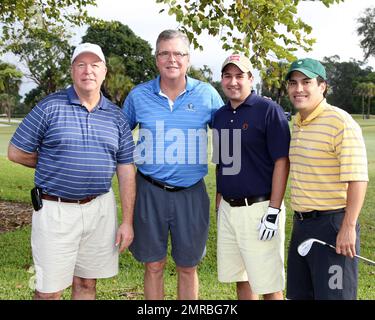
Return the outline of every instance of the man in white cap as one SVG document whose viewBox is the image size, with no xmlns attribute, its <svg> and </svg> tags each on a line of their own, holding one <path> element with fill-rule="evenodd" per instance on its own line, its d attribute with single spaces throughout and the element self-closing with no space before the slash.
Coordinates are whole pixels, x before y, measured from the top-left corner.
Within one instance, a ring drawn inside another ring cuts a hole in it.
<svg viewBox="0 0 375 320">
<path fill-rule="evenodd" d="M 96 279 L 112 277 L 118 273 L 118 254 L 131 244 L 133 237 L 133 211 L 135 196 L 135 170 L 132 157 L 134 145 L 130 129 L 126 120 L 120 109 L 101 94 L 100 87 L 106 76 L 105 58 L 100 46 L 89 43 L 84 43 L 76 47 L 71 60 L 71 73 L 73 85 L 68 88 L 48 96 L 36 105 L 21 123 L 11 140 L 8 151 L 8 158 L 12 161 L 35 169 L 35 187 L 32 191 L 32 201 L 34 206 L 31 241 L 33 257 L 36 273 L 35 299 L 60 299 L 64 289 L 72 285 L 72 299 L 96 299 Z M 111 186 L 111 181 L 116 170 L 118 178 L 123 217 L 121 226 L 117 229 L 117 212 L 115 198 Z"/>
<path fill-rule="evenodd" d="M 254 81 L 250 59 L 235 53 L 226 59 L 222 66 L 222 88 L 229 102 L 216 112 L 213 125 L 214 151 L 214 161 L 217 165 L 217 183 L 218 237 L 217 244 L 218 276 L 220 282 L 236 282 L 238 299 L 257 299 L 261 293 L 265 299 L 282 299 L 284 286 L 284 238 L 285 208 L 283 201 L 289 170 L 288 152 L 290 140 L 290 133 L 287 120 L 281 107 L 271 100 L 258 96 L 252 89 Z"/>
</svg>

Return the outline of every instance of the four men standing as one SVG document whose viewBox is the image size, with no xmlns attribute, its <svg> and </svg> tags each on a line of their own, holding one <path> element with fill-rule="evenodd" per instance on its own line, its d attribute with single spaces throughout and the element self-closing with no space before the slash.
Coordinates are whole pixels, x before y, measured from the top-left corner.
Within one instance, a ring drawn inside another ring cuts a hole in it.
<svg viewBox="0 0 375 320">
<path fill-rule="evenodd" d="M 289 249 L 287 297 L 291 299 L 356 299 L 358 263 L 352 258 L 359 250 L 359 227 L 357 221 L 364 199 L 368 180 L 366 152 L 360 128 L 345 111 L 329 105 L 324 99 L 327 87 L 325 69 L 318 61 L 311 59 L 296 60 L 291 66 L 287 76 L 289 97 L 297 112 L 291 141 L 288 123 L 281 107 L 272 101 L 256 95 L 252 88 L 254 79 L 249 59 L 235 54 L 228 57 L 222 65 L 222 88 L 228 100 L 226 106 L 212 85 L 187 77 L 189 62 L 189 42 L 185 34 L 174 30 L 164 30 L 156 41 L 156 62 L 160 75 L 155 79 L 134 88 L 124 102 L 123 113 L 99 92 L 106 73 L 105 58 L 99 46 L 87 43 L 79 45 L 73 53 L 71 71 L 73 86 L 45 98 L 28 114 L 16 131 L 9 146 L 8 156 L 10 160 L 36 169 L 35 184 L 40 193 L 41 207 L 34 210 L 32 228 L 32 249 L 37 278 L 35 299 L 58 299 L 65 288 L 73 284 L 72 296 L 76 299 L 94 299 L 96 279 L 114 276 L 118 269 L 118 253 L 129 247 L 135 258 L 145 264 L 144 289 L 146 299 L 164 299 L 164 274 L 169 236 L 172 244 L 172 256 L 177 266 L 179 299 L 198 299 L 198 283 L 197 266 L 205 254 L 209 223 L 209 200 L 203 179 L 207 172 L 207 126 L 213 126 L 214 160 L 217 165 L 217 195 L 216 199 L 218 232 L 217 251 L 219 281 L 236 282 L 238 299 L 257 299 L 260 293 L 266 299 L 282 299 L 284 286 L 284 243 L 285 207 L 283 202 L 290 166 L 291 178 L 291 204 L 295 213 L 292 237 Z M 311 236 L 336 245 L 336 251 L 316 246 L 308 257 L 299 257 L 296 247 Z M 110 182 L 116 169 L 118 175 L 124 223 L 117 229 L 116 206 Z M 332 265 L 341 267 L 343 278 L 341 291 L 330 287 L 330 269 Z M 132 131 L 138 126 L 139 139 L 134 154 L 138 169 L 135 184 Z"/>
</svg>

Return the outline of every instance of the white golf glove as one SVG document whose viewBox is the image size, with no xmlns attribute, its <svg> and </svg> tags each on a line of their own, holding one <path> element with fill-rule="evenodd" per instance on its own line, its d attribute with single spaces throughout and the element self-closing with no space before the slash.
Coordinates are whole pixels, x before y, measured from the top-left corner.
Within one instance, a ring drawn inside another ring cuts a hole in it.
<svg viewBox="0 0 375 320">
<path fill-rule="evenodd" d="M 279 214 L 281 210 L 276 208 L 270 207 L 268 207 L 267 211 L 263 216 L 258 226 L 257 230 L 259 230 L 259 240 L 264 240 L 262 241 L 270 240 L 277 234 L 278 228 Z"/>
</svg>

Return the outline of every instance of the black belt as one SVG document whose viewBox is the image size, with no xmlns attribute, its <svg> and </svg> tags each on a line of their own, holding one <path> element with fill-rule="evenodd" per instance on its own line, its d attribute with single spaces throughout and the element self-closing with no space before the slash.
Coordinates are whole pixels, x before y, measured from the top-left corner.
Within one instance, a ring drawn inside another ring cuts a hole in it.
<svg viewBox="0 0 375 320">
<path fill-rule="evenodd" d="M 172 186 L 164 184 L 158 181 L 153 179 L 149 176 L 147 176 L 142 173 L 138 170 L 137 173 L 147 181 L 156 186 L 166 191 L 173 192 L 180 191 L 188 188 L 190 187 L 184 187 Z"/>
<path fill-rule="evenodd" d="M 51 201 L 55 201 L 60 202 L 58 201 L 69 203 L 84 204 L 89 202 L 96 198 L 98 196 L 91 196 L 78 200 L 69 199 L 63 198 L 57 196 L 45 194 L 42 194 L 41 198 L 47 200 Z"/>
<path fill-rule="evenodd" d="M 268 195 L 252 197 L 240 198 L 236 199 L 223 197 L 224 200 L 229 203 L 231 207 L 249 206 L 253 204 L 254 203 L 261 202 L 265 201 L 270 200 L 270 194 L 268 194 Z"/>
<path fill-rule="evenodd" d="M 303 221 L 301 220 L 312 218 L 316 218 L 321 216 L 334 214 L 341 213 L 345 211 L 345 208 L 340 208 L 342 209 L 328 210 L 320 211 L 316 210 L 305 212 L 294 211 L 294 217 L 298 220 Z"/>
</svg>

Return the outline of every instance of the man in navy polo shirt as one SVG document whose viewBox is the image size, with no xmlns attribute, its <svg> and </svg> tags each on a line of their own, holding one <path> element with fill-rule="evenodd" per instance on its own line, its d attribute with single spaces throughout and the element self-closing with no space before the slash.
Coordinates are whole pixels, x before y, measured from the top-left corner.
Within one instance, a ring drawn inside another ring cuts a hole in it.
<svg viewBox="0 0 375 320">
<path fill-rule="evenodd" d="M 35 169 L 35 184 L 38 188 L 42 205 L 35 208 L 33 215 L 31 243 L 36 276 L 35 299 L 59 299 L 64 289 L 72 285 L 72 299 L 94 299 L 96 295 L 96 279 L 112 277 L 118 273 L 118 253 L 128 247 L 133 238 L 133 212 L 135 197 L 135 169 L 133 163 L 133 154 L 134 146 L 131 132 L 121 109 L 112 103 L 101 94 L 100 88 L 106 74 L 105 58 L 100 46 L 89 43 L 83 43 L 76 47 L 71 60 L 71 72 L 73 86 L 48 96 L 35 106 L 18 127 L 9 145 L 8 156 L 10 160 Z M 116 170 L 118 177 L 123 216 L 122 225 L 117 229 L 117 213 L 115 197 L 111 187 L 112 178 Z"/>
<path fill-rule="evenodd" d="M 282 299 L 284 286 L 284 237 L 285 209 L 283 201 L 289 170 L 288 151 L 290 140 L 290 133 L 287 120 L 281 107 L 272 101 L 256 95 L 252 90 L 253 78 L 250 60 L 243 56 L 234 54 L 228 57 L 222 65 L 222 88 L 229 101 L 215 115 L 213 128 L 214 152 L 214 161 L 217 165 L 217 193 L 218 227 L 217 252 L 219 282 L 236 282 L 238 299 L 257 299 L 261 293 L 265 299 Z"/>
<path fill-rule="evenodd" d="M 189 63 L 189 41 L 185 34 L 175 30 L 165 30 L 159 36 L 156 43 L 156 62 L 160 75 L 155 79 L 134 88 L 124 102 L 124 110 L 132 130 L 139 124 L 139 138 L 136 149 L 136 163 L 138 168 L 137 181 L 137 194 L 134 217 L 134 241 L 129 249 L 138 261 L 145 263 L 144 289 L 145 299 L 164 299 L 164 287 L 163 274 L 166 262 L 169 233 L 172 245 L 172 256 L 177 266 L 178 280 L 178 299 L 198 299 L 198 285 L 197 266 L 205 254 L 205 247 L 208 234 L 209 218 L 209 200 L 203 178 L 207 173 L 207 126 L 211 125 L 214 113 L 223 103 L 219 95 L 211 85 L 186 76 Z"/>
</svg>

